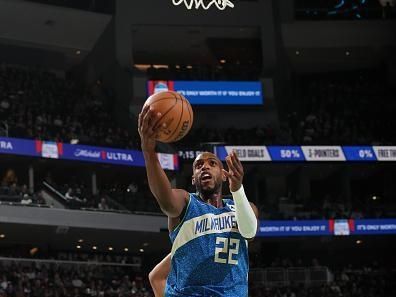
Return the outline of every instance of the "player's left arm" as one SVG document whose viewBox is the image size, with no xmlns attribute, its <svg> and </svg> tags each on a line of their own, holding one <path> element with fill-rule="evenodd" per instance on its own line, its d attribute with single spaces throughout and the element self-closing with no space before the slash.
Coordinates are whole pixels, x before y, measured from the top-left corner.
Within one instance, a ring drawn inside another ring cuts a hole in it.
<svg viewBox="0 0 396 297">
<path fill-rule="evenodd" d="M 156 265 L 154 269 L 149 273 L 149 280 L 154 293 L 155 297 L 164 297 L 167 277 L 168 277 L 170 271 L 171 263 L 171 254 L 168 254 L 160 263 Z"/>
<path fill-rule="evenodd" d="M 249 202 L 244 191 L 243 184 L 242 184 L 244 173 L 243 167 L 235 152 L 233 151 L 226 157 L 226 161 L 228 168 L 228 172 L 223 168 L 223 172 L 228 179 L 229 183 L 230 190 L 232 194 L 235 206 L 236 218 L 240 234 L 247 239 L 251 239 L 255 237 L 258 227 L 258 209 L 253 203 Z"/>
<path fill-rule="evenodd" d="M 256 218 L 257 224 L 256 233 L 259 228 L 259 211 L 257 207 L 254 203 L 250 202 L 249 202 L 252 209 L 254 213 Z M 248 238 L 250 239 L 249 241 L 254 239 L 254 237 L 252 238 Z"/>
</svg>

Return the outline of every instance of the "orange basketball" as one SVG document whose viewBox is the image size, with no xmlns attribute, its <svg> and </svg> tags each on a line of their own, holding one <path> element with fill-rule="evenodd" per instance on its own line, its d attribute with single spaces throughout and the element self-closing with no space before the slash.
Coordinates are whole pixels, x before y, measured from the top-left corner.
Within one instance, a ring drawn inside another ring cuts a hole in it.
<svg viewBox="0 0 396 297">
<path fill-rule="evenodd" d="M 153 107 L 155 112 L 160 112 L 162 116 L 156 122 L 154 128 L 161 126 L 157 139 L 159 141 L 167 143 L 175 142 L 183 138 L 188 133 L 192 126 L 193 120 L 193 113 L 191 105 L 183 95 L 173 91 L 164 91 L 152 95 L 145 102 L 144 106 L 149 105 Z M 162 127 L 165 122 L 166 127 Z"/>
</svg>

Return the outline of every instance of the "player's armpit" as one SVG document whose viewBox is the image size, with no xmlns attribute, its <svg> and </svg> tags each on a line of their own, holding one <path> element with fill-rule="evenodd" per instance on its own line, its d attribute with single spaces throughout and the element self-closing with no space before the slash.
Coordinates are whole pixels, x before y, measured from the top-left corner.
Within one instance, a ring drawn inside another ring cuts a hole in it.
<svg viewBox="0 0 396 297">
<path fill-rule="evenodd" d="M 164 297 L 165 295 L 166 280 L 170 271 L 171 261 L 171 254 L 168 254 L 160 263 L 155 266 L 153 270 L 149 273 L 149 280 L 152 288 L 155 295 L 155 297 Z"/>
</svg>

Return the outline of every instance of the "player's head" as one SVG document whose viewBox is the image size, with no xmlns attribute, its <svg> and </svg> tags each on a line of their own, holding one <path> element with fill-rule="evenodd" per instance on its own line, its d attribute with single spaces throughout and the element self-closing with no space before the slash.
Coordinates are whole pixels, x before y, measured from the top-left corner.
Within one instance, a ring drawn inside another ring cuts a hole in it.
<svg viewBox="0 0 396 297">
<path fill-rule="evenodd" d="M 218 158 L 217 156 L 212 153 L 208 152 L 203 152 L 196 157 L 193 163 L 193 167 L 192 184 L 196 186 L 197 192 L 203 194 L 204 196 L 216 193 L 221 193 L 222 187 L 222 183 L 226 180 L 226 176 L 222 173 L 223 166 L 222 162 Z"/>
</svg>

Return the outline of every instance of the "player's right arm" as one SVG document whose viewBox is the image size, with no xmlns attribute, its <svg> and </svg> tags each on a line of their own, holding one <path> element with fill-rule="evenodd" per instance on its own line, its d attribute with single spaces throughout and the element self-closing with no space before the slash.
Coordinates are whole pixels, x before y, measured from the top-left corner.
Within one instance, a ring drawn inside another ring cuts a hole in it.
<svg viewBox="0 0 396 297">
<path fill-rule="evenodd" d="M 160 208 L 168 217 L 173 218 L 179 217 L 187 203 L 188 195 L 186 191 L 179 189 L 172 189 L 169 180 L 161 166 L 157 155 L 155 151 L 156 139 L 156 135 L 161 127 L 154 128 L 154 126 L 161 114 L 156 112 L 148 105 L 144 106 L 142 111 L 139 115 L 138 125 L 138 129 L 141 140 L 141 147 L 145 159 L 147 176 L 150 189 L 159 204 Z"/>
<path fill-rule="evenodd" d="M 149 273 L 149 280 L 152 288 L 155 295 L 155 297 L 163 297 L 165 292 L 166 282 L 168 275 L 170 271 L 171 261 L 171 254 L 168 254 L 160 263 L 155 266 L 153 270 Z"/>
</svg>

